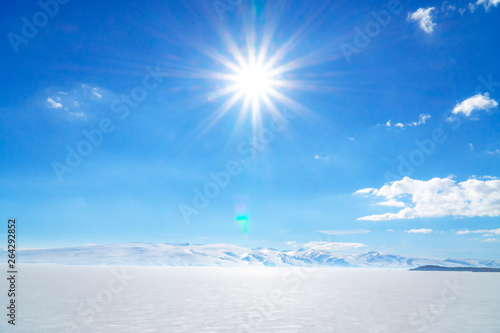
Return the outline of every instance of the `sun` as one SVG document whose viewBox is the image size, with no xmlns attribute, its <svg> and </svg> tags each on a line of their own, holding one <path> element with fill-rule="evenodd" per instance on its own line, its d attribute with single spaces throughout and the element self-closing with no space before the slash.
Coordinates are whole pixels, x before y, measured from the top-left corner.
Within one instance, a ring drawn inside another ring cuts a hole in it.
<svg viewBox="0 0 500 333">
<path fill-rule="evenodd" d="M 236 61 L 226 65 L 231 70 L 221 78 L 226 82 L 226 87 L 222 93 L 231 96 L 228 101 L 230 106 L 234 105 L 238 101 L 242 101 L 241 113 L 246 114 L 249 110 L 254 116 L 258 116 L 261 112 L 275 107 L 271 104 L 271 100 L 277 96 L 280 85 L 282 85 L 282 81 L 276 71 L 275 63 L 266 58 L 263 52 L 258 53 L 256 49 L 252 49 L 250 53 L 245 56 L 239 52 L 236 56 Z"/>
<path fill-rule="evenodd" d="M 250 64 L 241 69 L 236 73 L 235 84 L 239 93 L 248 98 L 257 99 L 265 97 L 272 92 L 273 82 L 272 72 L 266 69 L 266 66 L 258 64 Z"/>
</svg>

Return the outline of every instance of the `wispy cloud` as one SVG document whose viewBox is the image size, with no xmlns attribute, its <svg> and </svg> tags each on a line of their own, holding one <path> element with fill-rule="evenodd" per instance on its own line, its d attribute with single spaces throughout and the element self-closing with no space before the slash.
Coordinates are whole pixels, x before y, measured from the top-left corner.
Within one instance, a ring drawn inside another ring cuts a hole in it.
<svg viewBox="0 0 500 333">
<path fill-rule="evenodd" d="M 486 151 L 486 154 L 491 155 L 499 155 L 500 153 L 500 149 L 496 149 L 491 151 Z"/>
<path fill-rule="evenodd" d="M 408 20 L 412 20 L 418 22 L 420 27 L 424 32 L 428 33 L 432 33 L 434 30 L 434 26 L 436 25 L 433 21 L 433 12 L 435 9 L 434 7 L 430 7 L 425 9 L 424 8 L 420 8 L 416 11 L 412 13 L 408 13 Z"/>
<path fill-rule="evenodd" d="M 364 189 L 363 189 L 356 191 L 356 194 L 370 194 L 374 191 L 376 191 L 376 189 L 374 188 L 366 188 Z"/>
<path fill-rule="evenodd" d="M 393 124 L 391 120 L 388 120 L 385 124 L 385 126 L 391 128 L 399 128 L 403 129 L 407 127 L 419 126 L 420 125 L 425 124 L 428 119 L 432 116 L 428 114 L 420 114 L 419 119 L 418 121 L 408 122 L 410 123 L 403 123 L 399 122 Z"/>
<path fill-rule="evenodd" d="M 474 12 L 477 7 L 483 5 L 484 8 L 487 13 L 491 8 L 492 7 L 496 7 L 500 2 L 500 0 L 479 0 L 475 3 L 470 3 L 469 6 L 471 12 Z"/>
<path fill-rule="evenodd" d="M 339 236 L 343 235 L 362 234 L 370 233 L 370 230 L 364 229 L 352 229 L 350 230 L 318 230 L 318 232 L 329 235 L 339 235 Z"/>
<path fill-rule="evenodd" d="M 406 233 L 416 233 L 425 234 L 429 234 L 433 232 L 433 230 L 431 229 L 421 228 L 423 229 L 415 229 L 405 230 Z"/>
<path fill-rule="evenodd" d="M 328 251 L 339 251 L 353 249 L 366 247 L 366 245 L 362 243 L 357 243 L 335 242 L 323 242 L 313 241 L 302 245 L 306 248 L 311 250 Z"/>
<path fill-rule="evenodd" d="M 93 96 L 99 99 L 103 98 L 102 97 L 102 95 L 101 95 L 95 91 L 93 91 L 92 94 Z"/>
<path fill-rule="evenodd" d="M 500 235 L 500 228 L 496 229 L 488 229 L 472 230 L 466 229 L 457 231 L 456 234 L 462 235 L 465 234 L 469 234 L 473 233 L 478 234 L 485 234 L 496 235 Z"/>
<path fill-rule="evenodd" d="M 495 179 L 483 181 L 472 177 L 466 181 L 458 183 L 451 177 L 445 178 L 434 178 L 428 181 L 416 180 L 406 177 L 401 180 L 393 182 L 378 189 L 361 189 L 354 194 L 366 194 L 383 198 L 387 201 L 396 199 L 406 204 L 402 209 L 395 213 L 390 212 L 386 213 L 361 217 L 357 220 L 381 221 L 388 220 L 451 216 L 462 217 L 487 216 L 500 216 L 500 180 Z"/>
<path fill-rule="evenodd" d="M 391 207 L 405 207 L 406 205 L 404 202 L 398 201 L 394 199 L 390 199 L 390 200 L 378 203 L 376 204 L 379 205 Z"/>
<path fill-rule="evenodd" d="M 489 175 L 479 176 L 474 175 L 472 176 L 471 177 L 471 178 L 485 180 L 496 180 L 500 179 L 499 177 Z"/>
<path fill-rule="evenodd" d="M 444 17 L 448 16 L 452 14 L 457 10 L 457 5 L 449 4 L 448 1 L 444 1 L 440 7 L 436 7 L 420 8 L 412 13 L 408 13 L 407 21 L 414 21 L 418 23 L 420 28 L 425 32 L 429 34 L 433 32 L 436 25 L 435 22 L 438 16 Z M 478 0 L 473 3 L 469 3 L 466 7 L 458 8 L 458 11 L 462 17 L 468 8 L 471 13 L 474 13 L 477 7 L 482 5 L 487 13 L 492 7 L 496 7 L 500 2 L 500 0 Z"/>
<path fill-rule="evenodd" d="M 48 98 L 47 99 L 48 104 L 49 102 L 50 107 L 55 108 L 61 108 L 63 107 L 61 103 L 55 101 L 50 97 Z"/>
<path fill-rule="evenodd" d="M 322 155 L 316 154 L 314 155 L 314 159 L 319 160 L 326 162 L 327 162 L 331 159 L 329 158 L 331 157 Z"/>
<path fill-rule="evenodd" d="M 48 107 L 53 108 L 60 109 L 67 112 L 63 113 L 71 119 L 85 117 L 87 116 L 86 110 L 91 109 L 95 109 L 95 103 L 101 103 L 104 95 L 109 94 L 109 92 L 101 88 L 89 86 L 90 85 L 82 84 L 68 91 L 57 90 L 47 98 Z"/>
<path fill-rule="evenodd" d="M 488 238 L 490 239 L 484 239 L 483 242 L 499 242 L 500 240 L 498 239 L 492 238 Z"/>
<path fill-rule="evenodd" d="M 445 1 L 444 1 L 441 7 L 441 12 L 445 13 L 452 12 L 456 10 L 456 6 L 447 3 L 449 2 Z"/>
<path fill-rule="evenodd" d="M 99 89 L 95 87 L 91 88 L 91 93 L 93 97 L 93 98 L 100 99 L 103 97 L 99 92 Z"/>
<path fill-rule="evenodd" d="M 485 111 L 489 111 L 489 110 L 497 107 L 498 103 L 494 100 L 489 97 L 489 93 L 480 94 L 480 93 L 476 95 L 465 100 L 460 103 L 459 102 L 451 112 L 455 115 L 462 114 L 467 117 L 470 117 L 473 112 L 482 110 Z"/>
</svg>

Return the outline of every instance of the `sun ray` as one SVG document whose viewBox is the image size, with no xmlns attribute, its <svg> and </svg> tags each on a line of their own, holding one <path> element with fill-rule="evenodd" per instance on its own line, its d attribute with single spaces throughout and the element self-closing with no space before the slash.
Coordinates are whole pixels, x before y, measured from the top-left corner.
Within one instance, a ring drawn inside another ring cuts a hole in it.
<svg viewBox="0 0 500 333">
<path fill-rule="evenodd" d="M 200 138 L 217 123 L 218 120 L 228 112 L 241 97 L 241 92 L 237 92 L 234 94 L 208 118 L 205 125 L 203 124 L 200 125 L 201 129 L 199 130 L 199 134 L 196 136 L 194 141 L 196 141 Z"/>
</svg>

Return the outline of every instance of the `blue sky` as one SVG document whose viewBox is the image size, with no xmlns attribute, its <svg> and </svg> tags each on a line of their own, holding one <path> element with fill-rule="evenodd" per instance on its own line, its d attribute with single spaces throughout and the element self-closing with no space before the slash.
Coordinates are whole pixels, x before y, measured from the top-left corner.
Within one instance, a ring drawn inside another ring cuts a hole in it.
<svg viewBox="0 0 500 333">
<path fill-rule="evenodd" d="M 60 1 L 56 8 L 51 0 L 47 16 L 35 1 L 20 1 L 7 5 L 2 18 L 0 117 L 1 186 L 0 207 L 3 221 L 12 216 L 19 218 L 20 247 L 52 247 L 93 243 L 148 242 L 230 243 L 250 247 L 292 248 L 314 241 L 344 251 L 379 251 L 421 256 L 500 258 L 500 142 L 499 125 L 500 75 L 498 61 L 500 52 L 499 9 L 497 0 L 449 3 L 431 1 L 407 3 L 372 1 L 353 6 L 349 1 L 319 1 L 313 5 L 299 1 L 267 2 L 216 2 L 140 1 Z M 237 63 L 238 54 L 246 62 L 252 49 L 259 54 L 264 40 L 270 41 L 263 62 L 277 60 L 271 69 L 282 68 L 273 78 L 273 94 L 256 84 L 273 104 L 255 97 L 259 109 L 246 108 L 243 97 L 221 112 L 235 93 L 221 94 L 229 84 L 227 63 Z M 248 221 L 247 230 L 240 221 L 243 216 Z M 210 173 L 220 176 L 218 186 Z M 195 199 L 198 190 L 206 199 Z M 246 43 L 253 34 L 256 42 Z"/>
</svg>

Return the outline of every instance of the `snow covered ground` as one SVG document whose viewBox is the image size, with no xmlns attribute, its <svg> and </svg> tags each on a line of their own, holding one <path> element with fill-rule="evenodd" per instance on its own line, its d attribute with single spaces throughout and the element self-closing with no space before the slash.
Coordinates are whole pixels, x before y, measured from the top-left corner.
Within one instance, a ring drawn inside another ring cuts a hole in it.
<svg viewBox="0 0 500 333">
<path fill-rule="evenodd" d="M 98 266 L 39 264 L 22 264 L 19 266 L 17 324 L 14 329 L 6 323 L 5 314 L 0 324 L 0 332 L 45 333 L 90 332 L 94 333 L 203 332 L 246 332 L 292 333 L 296 332 L 343 333 L 371 332 L 375 333 L 432 332 L 500 332 L 500 273 L 443 272 L 411 272 L 405 269 L 330 268 L 278 267 L 196 267 Z M 0 300 L 4 304 L 5 293 L 1 292 Z M 0 285 L 3 291 L 6 285 L 4 280 Z"/>
</svg>

